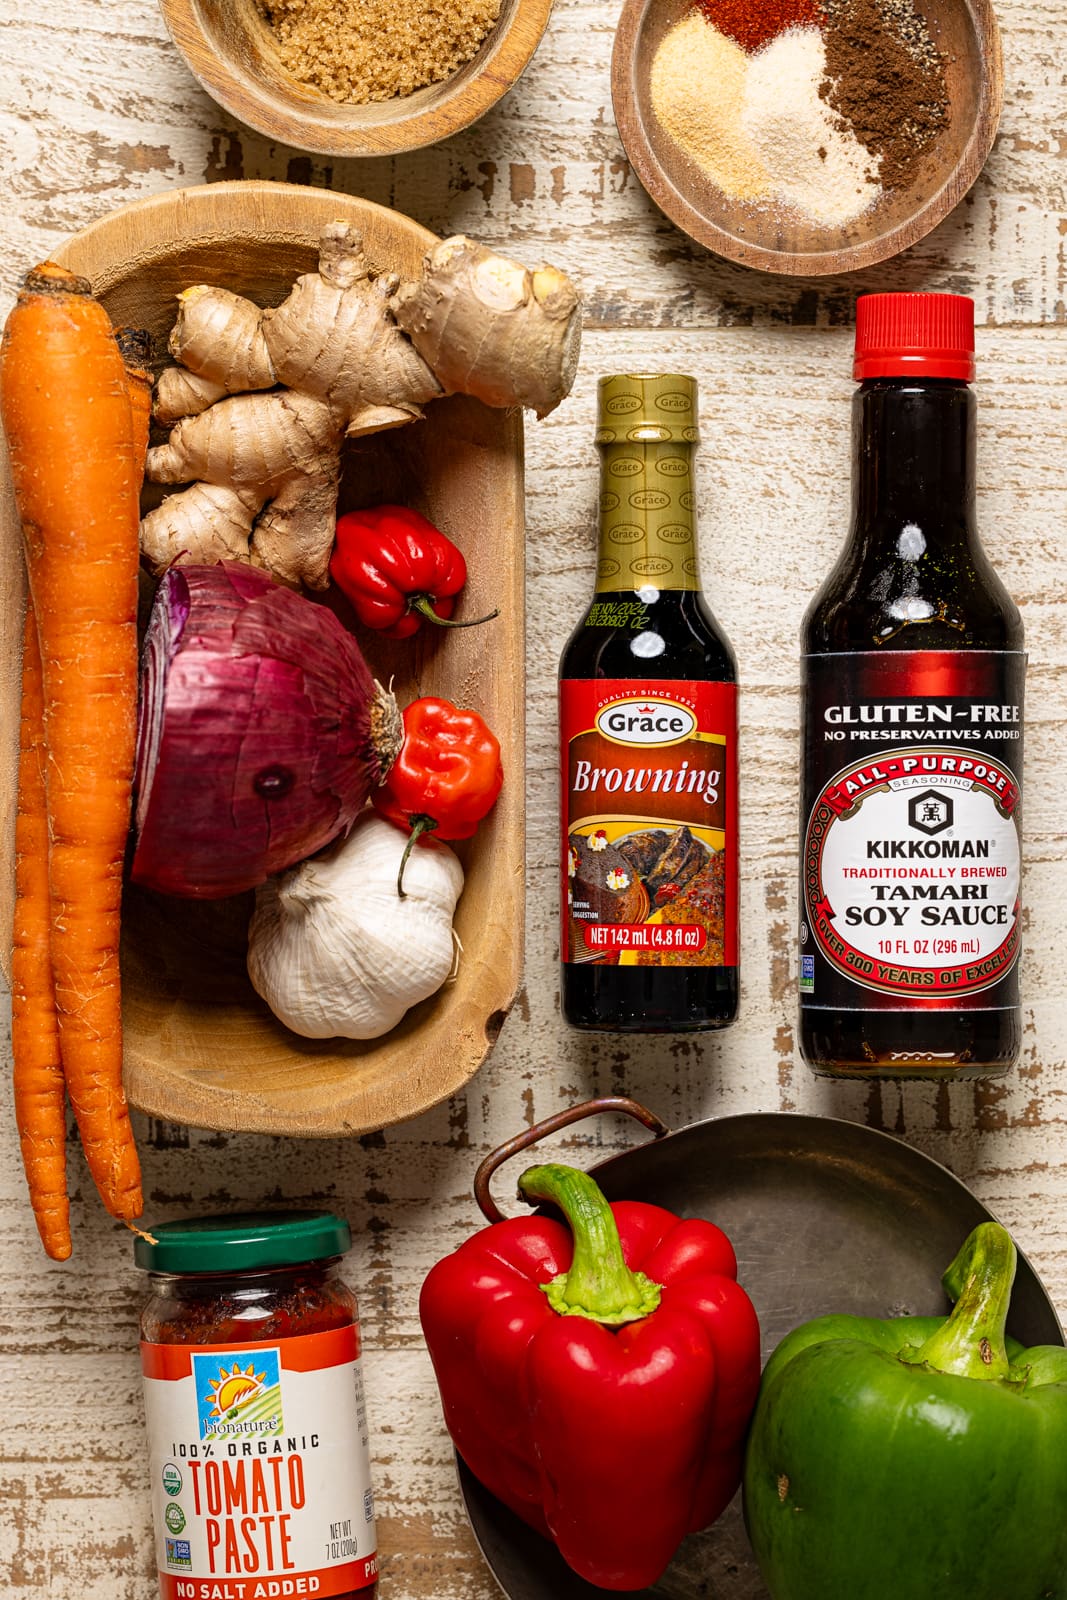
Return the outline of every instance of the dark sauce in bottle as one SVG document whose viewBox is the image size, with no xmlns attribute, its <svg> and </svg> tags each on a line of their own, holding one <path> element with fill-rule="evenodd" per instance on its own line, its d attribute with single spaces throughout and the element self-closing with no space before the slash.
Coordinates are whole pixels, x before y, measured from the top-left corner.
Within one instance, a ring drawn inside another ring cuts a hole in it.
<svg viewBox="0 0 1067 1600">
<path fill-rule="evenodd" d="M 719 1028 L 734 1020 L 738 1002 L 737 903 L 736 670 L 732 649 L 700 593 L 696 559 L 692 452 L 697 439 L 695 382 L 666 375 L 613 377 L 601 381 L 599 442 L 603 455 L 597 593 L 564 650 L 560 667 L 562 794 L 562 892 L 561 1002 L 564 1019 L 579 1029 L 651 1033 Z"/>
<path fill-rule="evenodd" d="M 870 296 L 859 302 L 852 528 L 846 547 L 804 620 L 800 1049 L 817 1073 L 834 1077 L 955 1078 L 998 1075 L 1010 1069 L 1019 1054 L 1019 838 L 1024 658 L 1021 616 L 980 546 L 976 516 L 976 410 L 973 392 L 973 305 L 956 296 Z"/>
</svg>

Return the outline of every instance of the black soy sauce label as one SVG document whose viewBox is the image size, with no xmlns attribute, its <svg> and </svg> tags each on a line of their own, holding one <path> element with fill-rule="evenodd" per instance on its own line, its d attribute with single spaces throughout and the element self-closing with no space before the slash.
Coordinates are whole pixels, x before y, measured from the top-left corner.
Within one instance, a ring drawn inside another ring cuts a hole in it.
<svg viewBox="0 0 1067 1600">
<path fill-rule="evenodd" d="M 1019 1004 L 1021 790 L 1025 654 L 1013 652 L 915 652 L 809 656 L 804 659 L 802 837 L 800 912 L 800 989 L 802 1009 L 872 1010 L 1009 1008 Z"/>
</svg>

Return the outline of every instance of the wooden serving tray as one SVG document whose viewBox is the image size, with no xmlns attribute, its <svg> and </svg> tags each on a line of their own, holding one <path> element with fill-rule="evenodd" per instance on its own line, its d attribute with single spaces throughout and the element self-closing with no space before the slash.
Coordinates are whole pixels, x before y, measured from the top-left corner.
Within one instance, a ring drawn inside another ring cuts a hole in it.
<svg viewBox="0 0 1067 1600">
<path fill-rule="evenodd" d="M 414 503 L 461 545 L 470 567 L 462 614 L 483 615 L 499 605 L 501 616 L 484 627 L 393 642 L 355 629 L 373 672 L 393 686 L 401 705 L 420 694 L 439 694 L 480 711 L 500 740 L 506 781 L 498 803 L 473 840 L 457 847 L 468 876 L 455 923 L 463 949 L 457 978 L 378 1042 L 305 1041 L 281 1026 L 253 991 L 245 973 L 245 937 L 252 896 L 213 902 L 184 901 L 126 888 L 122 954 L 126 1089 L 133 1105 L 158 1117 L 211 1129 L 318 1136 L 366 1133 L 416 1115 L 465 1085 L 484 1061 L 515 997 L 521 973 L 524 913 L 524 547 L 522 418 L 455 396 L 429 405 L 425 421 L 353 446 L 342 485 L 342 509 L 392 499 Z M 56 255 L 63 265 L 89 278 L 115 323 L 147 327 L 162 355 L 178 292 L 199 281 L 230 287 L 263 304 L 280 302 L 297 274 L 315 269 L 320 228 L 337 217 L 360 225 L 371 263 L 415 278 L 434 236 L 399 213 L 341 194 L 266 182 L 234 182 L 168 193 L 124 207 L 76 235 Z M 13 851 L 24 584 L 21 536 L 4 455 L 0 473 L 0 923 L 4 930 L 0 963 L 8 972 L 14 884 Z"/>
</svg>

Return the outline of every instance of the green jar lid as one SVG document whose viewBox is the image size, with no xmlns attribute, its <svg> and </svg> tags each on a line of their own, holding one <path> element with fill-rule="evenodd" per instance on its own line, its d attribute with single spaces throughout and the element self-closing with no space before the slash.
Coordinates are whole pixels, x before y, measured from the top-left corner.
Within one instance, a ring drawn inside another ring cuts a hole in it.
<svg viewBox="0 0 1067 1600">
<path fill-rule="evenodd" d="M 296 1210 L 229 1214 L 164 1223 L 152 1229 L 152 1239 L 136 1237 L 134 1247 L 135 1265 L 150 1271 L 172 1274 L 232 1273 L 248 1270 L 295 1265 L 342 1255 L 352 1246 L 349 1223 L 329 1212 Z"/>
</svg>

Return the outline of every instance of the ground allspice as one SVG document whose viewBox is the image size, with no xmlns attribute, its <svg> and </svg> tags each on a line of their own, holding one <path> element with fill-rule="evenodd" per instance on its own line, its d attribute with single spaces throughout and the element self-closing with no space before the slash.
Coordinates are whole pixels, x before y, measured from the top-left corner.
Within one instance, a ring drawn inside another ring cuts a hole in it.
<svg viewBox="0 0 1067 1600">
<path fill-rule="evenodd" d="M 697 0 L 697 7 L 712 25 L 750 53 L 757 51 L 788 29 L 798 27 L 823 26 L 824 12 L 821 0 Z"/>
<path fill-rule="evenodd" d="M 948 97 L 944 58 L 934 45 L 924 24 L 906 0 L 827 0 L 826 75 L 819 93 L 829 106 L 852 127 L 858 140 L 872 156 L 880 157 L 879 182 L 886 191 L 909 185 L 927 148 L 948 122 Z"/>
</svg>

